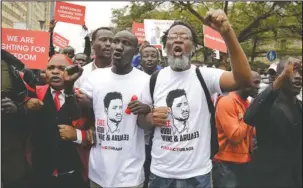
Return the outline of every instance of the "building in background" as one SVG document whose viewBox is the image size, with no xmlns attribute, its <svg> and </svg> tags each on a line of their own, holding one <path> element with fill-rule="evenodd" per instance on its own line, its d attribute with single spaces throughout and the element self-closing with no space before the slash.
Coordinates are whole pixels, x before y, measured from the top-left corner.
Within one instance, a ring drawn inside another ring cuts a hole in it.
<svg viewBox="0 0 303 188">
<path fill-rule="evenodd" d="M 56 3 L 48 1 L 44 1 L 46 2 L 2 2 L 2 8 L 1 6 L 2 12 L 2 27 L 7 28 L 13 28 L 33 30 L 48 30 L 48 25 L 53 16 L 53 13 L 55 4 Z"/>
</svg>

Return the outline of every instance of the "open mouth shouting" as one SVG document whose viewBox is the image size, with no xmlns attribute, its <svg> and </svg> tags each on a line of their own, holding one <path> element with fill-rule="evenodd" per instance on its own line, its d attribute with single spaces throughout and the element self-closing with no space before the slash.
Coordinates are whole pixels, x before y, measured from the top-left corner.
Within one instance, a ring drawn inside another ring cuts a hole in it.
<svg viewBox="0 0 303 188">
<path fill-rule="evenodd" d="M 183 55 L 183 50 L 181 46 L 174 46 L 173 50 L 173 54 L 175 57 L 179 57 Z"/>
<path fill-rule="evenodd" d="M 50 78 L 50 82 L 56 83 L 60 83 L 61 82 L 61 78 L 57 76 L 53 76 Z"/>
<path fill-rule="evenodd" d="M 122 53 L 118 51 L 114 51 L 113 56 L 114 59 L 121 59 L 122 57 Z"/>
</svg>

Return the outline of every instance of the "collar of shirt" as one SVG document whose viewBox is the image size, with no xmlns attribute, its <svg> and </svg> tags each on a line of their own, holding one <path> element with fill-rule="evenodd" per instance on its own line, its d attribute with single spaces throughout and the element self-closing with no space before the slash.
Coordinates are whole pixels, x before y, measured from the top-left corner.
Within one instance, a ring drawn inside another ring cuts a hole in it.
<svg viewBox="0 0 303 188">
<path fill-rule="evenodd" d="M 61 92 L 59 95 L 60 105 L 62 108 L 62 106 L 65 102 L 65 97 L 64 90 L 60 90 Z M 55 94 L 57 90 L 54 89 L 50 87 L 52 96 L 53 96 L 54 99 L 55 95 Z"/>
<path fill-rule="evenodd" d="M 92 71 L 98 68 L 95 63 L 95 61 L 93 61 L 92 64 Z"/>
</svg>

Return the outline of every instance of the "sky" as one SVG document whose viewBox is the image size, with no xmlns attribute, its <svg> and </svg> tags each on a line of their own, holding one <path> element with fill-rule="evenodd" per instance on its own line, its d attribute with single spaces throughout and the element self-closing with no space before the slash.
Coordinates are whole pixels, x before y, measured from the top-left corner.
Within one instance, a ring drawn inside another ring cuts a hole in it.
<svg viewBox="0 0 303 188">
<path fill-rule="evenodd" d="M 66 1 L 74 4 L 78 4 L 86 7 L 86 10 L 85 21 L 89 31 L 97 28 L 102 26 L 106 27 L 107 26 L 112 26 L 111 19 L 112 15 L 111 13 L 111 9 L 116 8 L 122 8 L 130 3 L 126 1 L 104 2 L 97 2 L 75 1 Z M 68 23 L 58 22 L 56 26 L 54 31 L 66 38 L 70 41 L 69 44 L 70 45 L 75 48 L 76 52 L 76 53 L 83 52 L 84 37 L 81 36 L 82 28 L 80 25 L 70 24 Z"/>
</svg>

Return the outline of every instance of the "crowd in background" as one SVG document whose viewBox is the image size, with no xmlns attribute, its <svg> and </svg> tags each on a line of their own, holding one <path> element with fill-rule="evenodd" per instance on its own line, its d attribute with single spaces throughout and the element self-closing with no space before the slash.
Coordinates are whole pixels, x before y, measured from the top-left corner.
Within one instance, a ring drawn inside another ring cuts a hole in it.
<svg viewBox="0 0 303 188">
<path fill-rule="evenodd" d="M 231 67 L 232 71 L 204 66 L 199 62 L 190 60 L 194 55 L 198 36 L 191 26 L 181 21 L 176 21 L 164 34 L 162 41 L 167 54 L 167 63 L 160 63 L 162 59 L 160 51 L 146 41 L 139 45 L 138 40 L 133 34 L 125 30 L 114 33 L 110 28 L 100 27 L 93 32 L 91 39 L 86 35 L 84 52 L 75 54 L 75 50 L 70 46 L 56 52 L 52 42 L 52 35 L 57 22 L 53 20 L 50 24 L 50 42 L 49 61 L 46 70 L 31 70 L 26 68 L 23 63 L 5 50 L 1 50 L 1 64 L 2 160 L 2 188 L 39 188 L 44 187 L 61 188 L 98 188 L 102 187 L 157 188 L 166 188 L 189 187 L 195 188 L 222 187 L 302 187 L 302 61 L 294 57 L 286 57 L 273 64 L 262 74 L 258 71 L 252 71 L 246 57 L 224 12 L 220 10 L 213 10 L 208 13 L 204 23 L 221 33 L 228 48 Z"/>
</svg>

